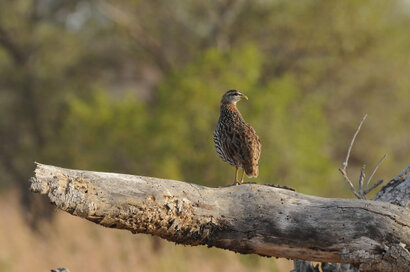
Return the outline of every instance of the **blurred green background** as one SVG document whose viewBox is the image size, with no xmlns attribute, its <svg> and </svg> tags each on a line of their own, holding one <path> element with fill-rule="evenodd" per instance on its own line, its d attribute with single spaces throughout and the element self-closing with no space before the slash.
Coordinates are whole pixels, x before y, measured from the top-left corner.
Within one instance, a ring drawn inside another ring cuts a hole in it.
<svg viewBox="0 0 410 272">
<path fill-rule="evenodd" d="M 377 178 L 389 179 L 400 172 L 410 161 L 410 1 L 342 1 L 226 0 L 222 1 L 164 0 L 141 1 L 135 0 L 101 1 L 69 0 L 1 0 L 0 5 L 0 204 L 4 218 L 17 218 L 4 223 L 0 236 L 2 244 L 16 245 L 0 249 L 0 271 L 22 271 L 16 264 L 17 256 L 41 239 L 45 251 L 27 249 L 26 256 L 47 259 L 32 270 L 50 268 L 60 260 L 68 260 L 79 251 L 88 254 L 81 240 L 70 249 L 62 245 L 61 254 L 50 258 L 46 252 L 58 241 L 69 239 L 62 229 L 57 236 L 58 221 L 69 216 L 54 212 L 45 200 L 29 193 L 27 180 L 32 174 L 34 161 L 71 168 L 117 172 L 175 179 L 211 186 L 225 185 L 232 182 L 234 169 L 220 160 L 213 147 L 212 134 L 219 115 L 219 100 L 227 89 L 237 89 L 249 96 L 249 101 L 237 104 L 243 116 L 255 129 L 263 142 L 259 178 L 253 181 L 293 186 L 299 192 L 329 197 L 353 197 L 337 170 L 344 158 L 350 139 L 364 113 L 369 114 L 352 151 L 349 169 L 354 181 L 363 162 L 371 169 L 385 152 L 389 155 L 376 174 Z M 133 267 L 133 271 L 171 271 L 170 265 L 179 271 L 190 271 L 198 261 L 187 263 L 185 254 L 194 254 L 211 267 L 234 267 L 234 271 L 260 270 L 265 271 L 286 271 L 278 261 L 252 256 L 240 256 L 223 251 L 182 247 L 136 235 L 135 241 L 154 245 L 150 255 L 153 260 L 163 259 L 168 253 L 157 248 L 167 248 L 175 254 L 162 266 Z M 114 236 L 112 244 L 122 244 L 131 234 L 102 229 L 81 221 L 78 231 L 97 233 Z M 88 263 L 78 267 L 111 271 L 125 271 L 132 262 L 122 260 L 114 269 L 108 265 L 97 267 Z M 105 245 L 96 237 L 88 242 L 98 260 L 97 247 L 102 252 Z M 21 239 L 13 242 L 5 229 L 14 230 L 21 227 Z M 120 254 L 120 258 L 139 255 L 142 248 L 138 247 Z M 69 268 L 82 262 L 73 259 L 65 265 Z M 229 260 L 220 265 L 219 252 Z M 200 264 L 195 271 L 207 271 L 205 266 Z"/>
</svg>

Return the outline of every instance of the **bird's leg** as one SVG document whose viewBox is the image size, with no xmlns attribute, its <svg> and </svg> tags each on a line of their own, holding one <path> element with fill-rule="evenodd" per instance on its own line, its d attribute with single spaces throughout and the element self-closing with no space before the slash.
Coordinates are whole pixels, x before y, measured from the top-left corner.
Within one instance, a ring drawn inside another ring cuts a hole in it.
<svg viewBox="0 0 410 272">
<path fill-rule="evenodd" d="M 245 171 L 242 167 L 242 174 L 241 179 L 239 183 L 242 184 L 244 179 Z"/>
<path fill-rule="evenodd" d="M 234 181 L 234 185 L 238 185 L 239 183 L 237 179 L 238 175 L 238 170 L 240 169 L 236 166 L 235 165 L 236 170 L 235 171 Z"/>
</svg>

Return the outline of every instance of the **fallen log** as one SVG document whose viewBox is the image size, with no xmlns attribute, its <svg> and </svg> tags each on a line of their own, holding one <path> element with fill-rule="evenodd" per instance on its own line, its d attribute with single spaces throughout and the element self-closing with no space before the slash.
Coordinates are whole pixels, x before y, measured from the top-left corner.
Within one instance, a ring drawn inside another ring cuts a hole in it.
<svg viewBox="0 0 410 272">
<path fill-rule="evenodd" d="M 43 164 L 37 164 L 34 177 L 30 179 L 32 192 L 44 194 L 60 209 L 107 227 L 129 230 L 134 233 L 152 234 L 177 243 L 194 246 L 199 245 L 213 246 L 245 254 L 254 254 L 322 262 L 343 263 L 353 264 L 363 271 L 406 271 L 410 265 L 410 211 L 406 208 L 378 201 L 328 198 L 305 195 L 289 190 L 261 184 L 246 184 L 216 188 L 210 188 L 185 182 L 148 177 L 67 169 Z"/>
</svg>

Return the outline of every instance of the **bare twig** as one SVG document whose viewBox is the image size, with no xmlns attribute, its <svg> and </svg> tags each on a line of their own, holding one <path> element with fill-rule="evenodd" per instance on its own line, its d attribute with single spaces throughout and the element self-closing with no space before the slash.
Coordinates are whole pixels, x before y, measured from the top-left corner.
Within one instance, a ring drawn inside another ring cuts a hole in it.
<svg viewBox="0 0 410 272">
<path fill-rule="evenodd" d="M 367 116 L 367 114 L 365 114 L 353 136 L 349 146 L 348 149 L 345 160 L 342 164 L 343 168 L 339 168 L 339 170 L 343 176 L 344 178 L 348 183 L 353 193 L 358 199 L 364 199 L 366 198 L 363 198 L 362 189 L 362 184 L 364 176 L 364 164 L 363 166 L 361 174 L 359 181 L 359 192 L 356 191 L 353 184 L 347 174 L 347 170 L 348 162 L 353 145 L 363 123 Z"/>
<path fill-rule="evenodd" d="M 370 184 L 371 180 L 373 177 L 378 168 L 383 161 L 386 157 L 387 155 L 385 154 L 380 160 L 377 164 L 376 166 L 369 177 L 366 183 L 366 190 L 368 186 Z"/>
<path fill-rule="evenodd" d="M 369 188 L 365 189 L 364 193 L 365 195 L 367 194 L 374 189 L 384 182 L 383 178 L 382 180 L 379 180 Z"/>
<path fill-rule="evenodd" d="M 343 168 L 345 171 L 348 165 L 348 162 L 350 155 L 352 147 L 354 143 L 355 139 L 358 134 L 363 123 L 367 116 L 367 114 L 365 114 L 360 123 L 352 139 L 347 152 L 345 161 L 344 161 L 342 165 L 343 165 Z"/>
<path fill-rule="evenodd" d="M 362 199 L 361 198 L 360 194 L 357 193 L 355 189 L 353 184 L 349 178 L 345 169 L 339 168 L 339 170 L 343 176 L 350 186 L 352 192 L 358 199 Z"/>
<path fill-rule="evenodd" d="M 359 195 L 361 195 L 363 199 L 367 199 L 365 197 L 365 195 L 363 195 L 364 190 L 363 185 L 363 181 L 365 177 L 365 169 L 366 165 L 364 163 L 363 166 L 362 166 L 359 178 L 359 186 L 358 190 Z"/>
<path fill-rule="evenodd" d="M 358 190 L 357 192 L 353 184 L 348 176 L 347 171 L 348 162 L 353 145 L 363 123 L 367 116 L 367 114 L 365 114 L 353 136 L 348 149 L 345 160 L 342 164 L 343 168 L 338 168 L 344 178 L 348 183 L 354 195 L 359 199 L 365 200 L 368 193 L 381 184 L 383 180 L 378 181 L 369 188 L 369 185 L 375 173 L 380 165 L 386 157 L 386 154 L 384 155 L 373 170 L 368 179 L 364 184 L 365 174 L 365 169 L 366 165 L 363 163 L 360 174 L 358 184 Z"/>
</svg>

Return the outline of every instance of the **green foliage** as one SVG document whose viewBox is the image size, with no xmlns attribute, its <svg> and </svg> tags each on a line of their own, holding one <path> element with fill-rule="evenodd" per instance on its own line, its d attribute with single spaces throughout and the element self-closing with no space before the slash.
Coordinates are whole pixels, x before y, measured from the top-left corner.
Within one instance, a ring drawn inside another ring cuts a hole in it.
<svg viewBox="0 0 410 272">
<path fill-rule="evenodd" d="M 119 101 L 109 96 L 104 92 L 96 91 L 91 98 L 86 101 L 76 98 L 72 99 L 69 103 L 69 108 L 64 128 L 61 130 L 61 134 L 57 144 L 60 145 L 63 143 L 64 151 L 68 163 L 75 167 L 109 171 L 114 171 L 120 169 L 124 172 L 133 172 L 144 171 L 144 166 L 150 165 L 146 161 L 145 155 L 148 151 L 146 142 L 150 139 L 146 132 L 147 113 L 143 104 L 131 95 L 126 96 Z"/>
<path fill-rule="evenodd" d="M 258 127 L 263 146 L 263 151 L 260 163 L 260 175 L 263 182 L 285 184 L 297 187 L 299 191 L 313 193 L 309 188 L 315 187 L 316 193 L 322 180 L 331 180 L 332 175 L 330 170 L 336 167 L 332 161 L 329 153 L 325 151 L 330 141 L 329 126 L 325 117 L 324 106 L 324 99 L 316 95 L 308 95 L 304 96 L 297 86 L 293 76 L 286 75 L 270 82 L 265 86 L 253 92 L 252 96 L 255 100 L 248 114 L 254 112 L 256 116 L 251 116 L 251 123 Z"/>
<path fill-rule="evenodd" d="M 210 185 L 222 184 L 231 182 L 233 169 L 219 164 L 219 160 L 215 155 L 212 137 L 213 131 L 219 116 L 219 102 L 222 95 L 229 88 L 248 89 L 257 82 L 261 65 L 260 55 L 256 48 L 249 45 L 226 54 L 214 49 L 207 50 L 202 57 L 166 78 L 159 87 L 157 93 L 158 101 L 154 111 L 157 132 L 155 138 L 158 143 L 157 148 L 165 152 L 163 158 L 168 162 L 172 158 L 175 162 L 170 165 L 179 165 L 181 176 L 172 176 L 176 178 L 183 178 Z M 159 163 L 159 171 L 167 171 Z M 165 172 L 166 176 L 170 174 Z"/>
<path fill-rule="evenodd" d="M 23 214 L 31 218 L 49 217 L 50 211 L 45 210 L 27 189 L 27 178 L 32 175 L 33 160 L 68 167 L 162 177 L 215 186 L 232 184 L 234 169 L 218 158 L 213 145 L 212 134 L 218 119 L 220 98 L 227 89 L 237 89 L 249 96 L 249 101 L 241 101 L 238 106 L 243 116 L 256 130 L 262 141 L 259 178 L 251 181 L 289 185 L 301 192 L 330 197 L 353 197 L 337 170 L 344 158 L 350 139 L 364 113 L 369 114 L 353 149 L 348 172 L 355 181 L 363 161 L 371 168 L 385 152 L 389 155 L 374 177 L 387 179 L 398 173 L 410 160 L 409 124 L 410 78 L 410 31 L 409 2 L 403 0 L 381 1 L 316 1 L 182 1 L 168 0 L 146 1 L 98 1 L 80 0 L 64 1 L 2 0 L 0 5 L 0 192 L 17 186 L 26 208 Z M 166 270 L 171 265 L 182 271 L 189 267 L 184 249 L 180 248 L 173 258 L 155 262 L 154 271 Z M 253 256 L 244 256 L 241 261 L 247 269 L 275 269 L 275 264 Z M 206 250 L 216 262 L 225 263 L 218 251 Z M 9 269 L 8 261 L 0 260 L 0 268 Z"/>
<path fill-rule="evenodd" d="M 370 113 L 353 152 L 351 166 L 353 175 L 363 160 L 373 166 L 385 151 L 390 156 L 379 172 L 385 178 L 400 170 L 402 164 L 409 160 L 408 143 L 409 54 L 410 36 L 407 31 L 410 21 L 406 13 L 408 5 L 401 1 L 307 1 L 300 3 L 289 1 L 214 2 L 172 1 L 173 10 L 163 1 L 119 1 L 114 4 L 102 4 L 90 1 L 59 1 L 45 2 L 16 0 L 0 2 L 0 138 L 2 142 L 0 157 L 5 178 L 2 183 L 12 184 L 17 179 L 23 187 L 34 160 L 74 167 L 134 173 L 186 180 L 214 186 L 231 183 L 234 170 L 218 158 L 213 147 L 212 134 L 218 117 L 220 96 L 228 89 L 237 89 L 247 94 L 251 100 L 238 105 L 245 119 L 252 124 L 260 136 L 263 145 L 258 182 L 288 184 L 303 192 L 338 195 L 341 188 L 348 193 L 336 170 L 343 159 L 348 141 L 363 113 Z M 384 131 L 395 131 L 387 136 Z"/>
<path fill-rule="evenodd" d="M 219 102 L 222 94 L 229 88 L 237 88 L 249 95 L 250 101 L 238 104 L 245 117 L 255 128 L 260 135 L 263 146 L 258 182 L 287 184 L 309 192 L 309 188 L 322 180 L 328 180 L 331 175 L 329 171 L 334 166 L 329 155 L 324 150 L 329 141 L 328 127 L 324 114 L 324 99 L 316 95 L 303 96 L 292 76 L 286 75 L 272 80 L 265 85 L 260 84 L 260 75 L 263 64 L 260 51 L 254 46 L 248 45 L 225 53 L 212 49 L 207 50 L 203 56 L 165 78 L 159 87 L 153 108 L 130 96 L 119 99 L 111 98 L 101 91 L 95 93 L 91 99 L 87 101 L 75 98 L 69 103 L 69 112 L 62 135 L 67 136 L 64 145 L 69 149 L 64 152 L 76 167 L 129 172 L 186 180 L 213 186 L 231 183 L 234 169 L 221 161 L 215 153 L 212 138 L 212 134 L 219 115 Z"/>
</svg>

